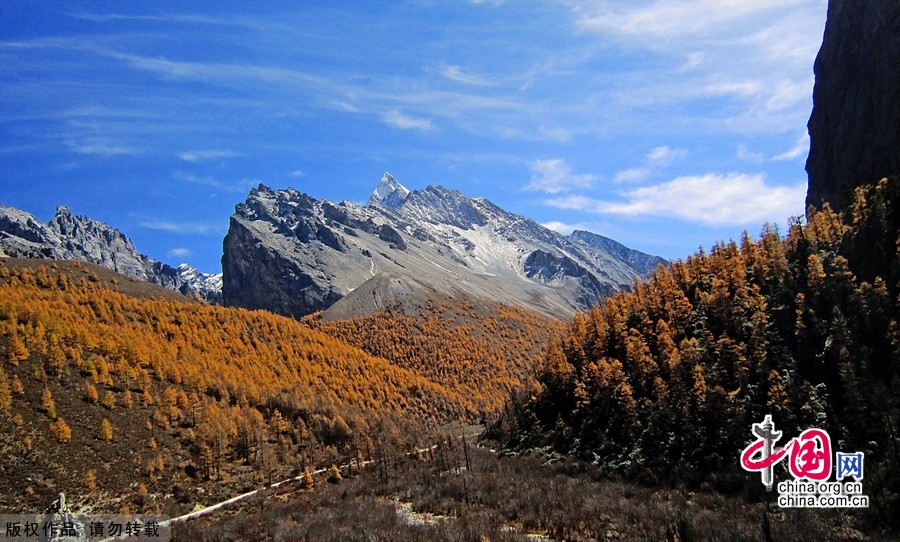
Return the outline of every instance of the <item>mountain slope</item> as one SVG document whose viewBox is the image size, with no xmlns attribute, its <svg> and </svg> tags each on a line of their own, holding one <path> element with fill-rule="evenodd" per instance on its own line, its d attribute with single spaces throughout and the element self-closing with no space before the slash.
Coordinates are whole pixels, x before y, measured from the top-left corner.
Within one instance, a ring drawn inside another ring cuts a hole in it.
<svg viewBox="0 0 900 542">
<path fill-rule="evenodd" d="M 633 269 L 642 275 L 649 275 L 659 264 L 666 265 L 668 262 L 662 258 L 644 253 L 627 247 L 616 241 L 595 233 L 581 230 L 574 230 L 569 238 L 574 241 L 604 252 L 608 253 L 628 263 Z"/>
<path fill-rule="evenodd" d="M 45 225 L 27 211 L 0 205 L 0 256 L 27 258 L 42 258 L 56 260 L 76 260 L 90 262 L 130 277 L 154 283 L 184 294 L 196 295 L 210 302 L 221 302 L 221 275 L 201 273 L 187 264 L 182 264 L 176 269 L 138 252 L 131 240 L 121 232 L 105 224 L 86 217 L 73 215 L 67 207 L 59 205 L 53 218 Z"/>
<path fill-rule="evenodd" d="M 383 288 L 408 288 L 411 280 L 425 288 L 412 288 L 416 292 L 434 291 L 453 298 L 489 300 L 523 307 L 556 317 L 573 314 L 620 290 L 627 289 L 634 278 L 645 273 L 648 264 L 630 261 L 614 250 L 560 234 L 500 208 L 483 198 L 470 198 L 457 191 L 436 186 L 410 191 L 386 173 L 366 206 L 317 200 L 293 189 L 273 190 L 262 185 L 252 190 L 246 201 L 237 206 L 223 245 L 224 303 L 249 308 L 262 308 L 297 317 L 334 306 L 370 280 L 377 281 L 363 288 L 374 296 L 398 297 Z M 357 299 L 351 304 L 362 307 L 374 304 Z M 400 278 L 399 282 L 376 277 L 383 275 Z"/>
<path fill-rule="evenodd" d="M 760 240 L 723 243 L 655 272 L 648 281 L 637 284 L 634 292 L 620 294 L 570 322 L 565 338 L 549 351 L 541 381 L 542 389 L 520 414 L 510 435 L 513 447 L 521 449 L 547 445 L 631 474 L 646 470 L 659 478 L 697 483 L 718 481 L 761 489 L 739 466 L 738 453 L 748 442 L 750 425 L 769 413 L 787 436 L 814 426 L 828 431 L 840 449 L 866 453 L 866 490 L 880 510 L 893 510 L 900 503 L 899 450 L 896 438 L 896 421 L 900 415 L 900 304 L 900 176 L 857 190 L 854 203 L 839 214 L 827 207 L 811 216 L 807 225 L 793 223 L 785 239 L 768 229 Z"/>
<path fill-rule="evenodd" d="M 428 305 L 409 307 L 401 297 L 396 303 L 387 302 L 365 316 L 332 318 L 331 312 L 343 304 L 343 300 L 324 313 L 324 319 L 317 315 L 303 319 L 314 328 L 378 357 L 388 359 L 397 366 L 411 370 L 465 397 L 479 397 L 482 401 L 482 412 L 489 413 L 500 410 L 513 392 L 534 387 L 536 372 L 549 342 L 560 334 L 563 328 L 562 322 L 519 308 L 483 300 L 476 303 L 465 300 L 453 299 L 431 292 Z"/>
<path fill-rule="evenodd" d="M 260 477 L 297 475 L 305 464 L 342 463 L 362 450 L 371 458 L 373 446 L 424 446 L 427 427 L 477 415 L 494 398 L 470 393 L 465 395 L 418 372 L 370 355 L 294 320 L 269 313 L 207 305 L 182 297 L 159 298 L 161 288 L 106 271 L 101 273 L 84 263 L 0 259 L 0 421 L 0 448 L 4 466 L 0 470 L 0 509 L 22 511 L 41 510 L 62 490 L 75 502 L 88 503 L 96 510 L 117 511 L 125 505 L 154 508 L 169 514 L 186 512 L 196 502 L 240 493 Z M 111 438 L 99 432 L 104 418 L 113 426 Z M 122 294 L 128 288 L 144 285 L 137 298 Z M 140 496 L 139 483 L 149 488 L 151 497 Z M 94 482 L 86 483 L 88 471 L 93 471 Z"/>
</svg>

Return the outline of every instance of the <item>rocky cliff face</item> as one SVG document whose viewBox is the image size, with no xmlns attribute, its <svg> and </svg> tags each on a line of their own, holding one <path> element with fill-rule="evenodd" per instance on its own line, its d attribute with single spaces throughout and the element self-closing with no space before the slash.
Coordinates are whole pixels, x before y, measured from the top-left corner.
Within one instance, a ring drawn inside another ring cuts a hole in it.
<svg viewBox="0 0 900 542">
<path fill-rule="evenodd" d="M 810 151 L 806 166 L 809 177 L 807 205 L 819 206 L 824 200 L 840 206 L 846 203 L 854 187 L 874 182 L 886 176 L 900 173 L 900 3 L 896 0 L 829 0 L 823 43 L 815 62 L 814 106 L 808 125 L 810 136 Z"/>
<path fill-rule="evenodd" d="M 120 231 L 105 224 L 86 217 L 73 215 L 65 206 L 58 207 L 53 218 L 46 225 L 29 213 L 15 208 L 0 205 L 0 256 L 62 260 L 78 260 L 94 263 L 127 276 L 155 283 L 184 294 L 196 295 L 210 302 L 221 302 L 221 275 L 204 274 L 184 263 L 176 269 L 138 252 L 131 240 Z"/>
<path fill-rule="evenodd" d="M 371 312 L 400 301 L 411 307 L 417 302 L 408 298 L 436 294 L 473 299 L 487 299 L 518 305 L 554 316 L 565 316 L 590 306 L 619 289 L 627 288 L 635 276 L 646 274 L 649 265 L 642 258 L 655 264 L 661 260 L 618 245 L 613 251 L 584 236 L 564 236 L 500 208 L 488 201 L 435 185 L 411 192 L 386 173 L 366 206 L 316 200 L 293 189 L 273 190 L 262 185 L 252 190 L 246 201 L 237 206 L 223 245 L 224 303 L 249 308 L 261 308 L 296 317 L 332 307 L 328 312 L 346 317 L 362 311 Z"/>
</svg>

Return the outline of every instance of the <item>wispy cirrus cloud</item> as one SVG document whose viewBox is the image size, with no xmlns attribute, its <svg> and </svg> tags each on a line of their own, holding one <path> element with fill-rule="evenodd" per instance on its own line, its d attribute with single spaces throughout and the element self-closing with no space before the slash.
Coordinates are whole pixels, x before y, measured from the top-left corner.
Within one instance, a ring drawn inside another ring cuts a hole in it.
<svg viewBox="0 0 900 542">
<path fill-rule="evenodd" d="M 425 130 L 434 128 L 438 120 L 447 121 L 464 130 L 476 133 L 493 133 L 504 137 L 502 127 L 515 124 L 513 139 L 568 141 L 571 137 L 571 127 L 549 126 L 560 110 L 559 104 L 542 104 L 525 100 L 518 94 L 519 78 L 507 74 L 496 81 L 492 77 L 468 72 L 457 64 L 438 70 L 437 77 L 422 78 L 416 75 L 393 75 L 371 80 L 368 73 L 309 69 L 303 67 L 259 61 L 233 62 L 200 61 L 191 55 L 176 57 L 134 52 L 115 43 L 99 42 L 73 37 L 1 42 L 0 47 L 24 49 L 52 49 L 83 52 L 88 59 L 91 55 L 116 61 L 129 68 L 150 73 L 165 81 L 192 83 L 258 93 L 260 100 L 271 104 L 282 102 L 294 105 L 301 97 L 322 108 L 379 119 L 395 128 Z M 448 82 L 463 83 L 464 87 L 448 85 Z M 422 70 L 429 74 L 436 73 L 429 67 Z"/>
<path fill-rule="evenodd" d="M 683 64 L 678 69 L 679 72 L 688 72 L 696 70 L 703 65 L 706 55 L 705 51 L 694 51 L 687 54 Z"/>
<path fill-rule="evenodd" d="M 737 146 L 736 157 L 741 160 L 756 163 L 760 163 L 763 161 L 763 157 L 762 153 L 752 151 L 748 148 L 746 144 L 741 143 Z"/>
<path fill-rule="evenodd" d="M 432 129 L 433 125 L 429 119 L 410 116 L 403 113 L 398 110 L 392 110 L 382 115 L 381 120 L 389 126 L 406 130 L 414 130 L 427 131 Z"/>
<path fill-rule="evenodd" d="M 261 62 L 219 62 L 201 61 L 192 56 L 177 58 L 133 52 L 116 44 L 72 37 L 5 42 L 0 42 L 0 47 L 20 49 L 52 49 L 84 52 L 86 59 L 92 56 L 114 60 L 128 68 L 152 74 L 164 81 L 234 89 L 240 92 L 251 92 L 274 110 L 279 102 L 293 109 L 300 98 L 321 108 L 373 118 L 395 128 L 424 131 L 434 129 L 439 120 L 473 133 L 492 133 L 504 138 L 561 141 L 571 140 L 571 127 L 553 125 L 549 122 L 558 112 L 558 105 L 539 104 L 522 99 L 508 83 L 500 84 L 482 75 L 469 73 L 456 64 L 442 69 L 437 77 L 423 78 L 414 76 L 396 75 L 370 80 L 369 74 L 326 70 L 304 69 L 298 66 Z M 446 85 L 449 81 L 465 84 L 463 88 Z M 117 16 L 102 15 L 102 19 L 117 20 Z"/>
<path fill-rule="evenodd" d="M 529 164 L 529 168 L 532 174 L 530 183 L 524 189 L 530 191 L 538 191 L 553 194 L 567 192 L 575 188 L 589 188 L 595 179 L 595 175 L 587 174 L 574 174 L 564 159 L 551 159 L 547 160 L 537 160 Z"/>
<path fill-rule="evenodd" d="M 785 151 L 774 156 L 772 159 L 778 161 L 792 160 L 806 156 L 809 151 L 809 137 L 808 133 L 804 132 L 797 141 L 795 146 Z"/>
<path fill-rule="evenodd" d="M 230 211 L 222 200 L 245 196 L 258 174 L 274 183 L 291 183 L 301 167 L 311 172 L 302 184 L 315 194 L 354 198 L 355 183 L 373 163 L 404 160 L 409 171 L 509 207 L 528 185 L 527 205 L 549 198 L 587 211 L 562 214 L 557 208 L 536 208 L 534 218 L 563 229 L 595 219 L 613 226 L 604 230 L 636 239 L 665 237 L 648 229 L 671 221 L 671 238 L 695 248 L 700 218 L 631 220 L 631 216 L 679 217 L 666 198 L 688 208 L 701 206 L 716 193 L 715 182 L 702 187 L 713 193 L 681 198 L 676 181 L 752 166 L 764 172 L 762 194 L 778 193 L 775 180 L 800 178 L 802 149 L 795 142 L 809 115 L 813 58 L 822 38 L 825 0 L 770 2 L 722 0 L 556 0 L 498 5 L 404 2 L 387 11 L 374 4 L 309 6 L 305 10 L 237 5 L 227 13 L 202 4 L 149 11 L 120 3 L 112 14 L 106 6 L 54 6 L 37 14 L 14 2 L 0 12 L 7 31 L 0 40 L 0 108 L 4 139 L 0 153 L 11 186 L 29 187 L 37 173 L 29 164 L 59 169 L 56 155 L 84 170 L 85 178 L 135 180 L 133 190 L 159 195 L 145 201 L 147 217 L 186 217 L 195 223 L 146 219 L 160 231 L 203 232 L 206 217 Z M 323 187 L 314 180 L 337 159 L 346 171 L 334 186 Z M 176 163 L 164 192 L 154 176 L 135 176 L 134 171 L 151 171 Z M 174 239 L 161 250 L 190 245 L 199 255 L 206 250 Z M 714 175 L 728 186 L 740 184 L 723 172 Z M 748 191 L 736 193 L 764 206 Z"/>
<path fill-rule="evenodd" d="M 717 104 L 696 114 L 697 118 L 717 119 L 720 128 L 743 131 L 781 129 L 804 120 L 811 97 L 813 81 L 811 67 L 820 43 L 825 11 L 823 2 L 749 2 L 737 0 L 725 0 L 710 2 L 685 2 L 678 0 L 654 0 L 646 2 L 616 1 L 607 2 L 570 2 L 575 26 L 581 31 L 615 39 L 632 47 L 653 51 L 662 58 L 672 58 L 672 70 L 658 70 L 652 79 L 631 81 L 616 96 L 617 102 L 632 107 L 645 107 L 655 104 L 688 103 L 698 99 L 721 98 L 731 101 L 726 104 Z"/>
<path fill-rule="evenodd" d="M 646 157 L 648 162 L 661 166 L 669 165 L 675 161 L 685 156 L 688 152 L 684 149 L 678 148 L 674 148 L 667 146 L 658 146 L 651 150 Z"/>
<path fill-rule="evenodd" d="M 98 23 L 125 22 L 144 22 L 171 23 L 189 25 L 202 25 L 232 27 L 271 31 L 277 29 L 278 25 L 265 24 L 245 18 L 240 18 L 217 16 L 207 16 L 183 14 L 153 15 L 140 15 L 116 13 L 84 13 L 68 13 L 69 17 Z M 280 27 L 286 29 L 288 27 Z"/>
<path fill-rule="evenodd" d="M 181 152 L 178 156 L 185 161 L 194 163 L 218 159 L 239 157 L 243 154 L 229 150 L 216 150 L 210 149 L 208 150 L 194 150 Z"/>
<path fill-rule="evenodd" d="M 577 230 L 596 232 L 607 231 L 611 226 L 607 223 L 589 221 L 570 223 L 555 220 L 542 223 L 541 225 L 547 228 L 563 234 L 568 235 Z"/>
<path fill-rule="evenodd" d="M 231 193 L 238 193 L 243 194 L 248 192 L 252 187 L 256 186 L 261 182 L 257 179 L 252 179 L 244 178 L 237 181 L 223 181 L 214 177 L 197 175 L 191 172 L 180 171 L 175 173 L 175 179 L 190 184 L 208 187 L 220 192 Z"/>
<path fill-rule="evenodd" d="M 168 250 L 167 253 L 169 257 L 184 258 L 193 255 L 193 252 L 189 249 L 185 247 L 179 247 Z"/>
<path fill-rule="evenodd" d="M 620 192 L 624 201 L 612 201 L 577 195 L 559 197 L 545 201 L 548 205 L 562 209 L 609 215 L 670 217 L 712 226 L 757 224 L 767 221 L 777 221 L 803 212 L 806 189 L 805 182 L 787 186 L 773 185 L 767 182 L 764 174 L 723 173 L 709 173 L 704 175 L 679 177 L 667 182 Z"/>
<path fill-rule="evenodd" d="M 442 75 L 446 78 L 450 80 L 469 85 L 478 86 L 495 86 L 495 84 L 486 77 L 463 72 L 460 66 L 454 65 L 453 66 L 449 66 L 442 71 Z"/>
<path fill-rule="evenodd" d="M 152 230 L 162 231 L 179 235 L 216 235 L 224 233 L 222 225 L 217 223 L 191 222 L 181 222 L 162 219 L 144 219 L 139 222 L 141 227 Z"/>
<path fill-rule="evenodd" d="M 577 22 L 580 27 L 585 30 L 619 34 L 625 36 L 642 36 L 659 40 L 673 40 L 687 36 L 706 37 L 720 33 L 723 27 L 728 27 L 746 20 L 748 16 L 771 11 L 776 7 L 772 3 L 760 2 L 747 2 L 739 0 L 718 0 L 714 2 L 686 2 L 674 0 L 659 0 L 641 3 L 621 1 L 598 3 L 576 3 L 572 10 L 578 15 Z"/>
<path fill-rule="evenodd" d="M 72 151 L 78 154 L 89 155 L 109 156 L 130 155 L 135 155 L 140 153 L 139 149 L 130 146 L 114 143 L 104 138 L 89 137 L 82 139 L 70 139 L 66 141 L 67 147 Z"/>
<path fill-rule="evenodd" d="M 645 157 L 643 162 L 640 166 L 626 169 L 618 172 L 614 178 L 614 182 L 619 183 L 632 183 L 643 182 L 652 175 L 656 173 L 687 155 L 687 150 L 679 148 L 674 148 L 667 146 L 658 146 L 650 150 Z"/>
</svg>

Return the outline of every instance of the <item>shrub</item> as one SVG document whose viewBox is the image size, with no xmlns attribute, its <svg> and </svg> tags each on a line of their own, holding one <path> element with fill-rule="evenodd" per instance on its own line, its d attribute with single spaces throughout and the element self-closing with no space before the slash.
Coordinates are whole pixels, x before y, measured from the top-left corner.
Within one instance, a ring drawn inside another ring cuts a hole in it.
<svg viewBox="0 0 900 542">
<path fill-rule="evenodd" d="M 149 496 L 149 492 L 148 489 L 144 483 L 140 483 L 138 488 L 138 492 L 136 496 L 135 503 L 136 505 L 141 507 L 146 504 Z"/>
</svg>

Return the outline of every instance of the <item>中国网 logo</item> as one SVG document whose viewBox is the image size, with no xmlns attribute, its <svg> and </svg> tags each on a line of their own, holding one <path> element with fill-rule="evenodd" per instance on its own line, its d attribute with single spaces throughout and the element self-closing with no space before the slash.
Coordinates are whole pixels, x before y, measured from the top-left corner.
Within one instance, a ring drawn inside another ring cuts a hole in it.
<svg viewBox="0 0 900 542">
<path fill-rule="evenodd" d="M 814 428 L 806 429 L 798 436 L 791 439 L 782 447 L 775 447 L 782 436 L 782 431 L 776 431 L 771 415 L 766 415 L 761 423 L 752 424 L 751 433 L 757 439 L 745 448 L 740 457 L 741 467 L 750 472 L 760 472 L 761 480 L 767 491 L 771 491 L 774 484 L 774 466 L 786 458 L 792 479 L 781 481 L 777 486 L 779 495 L 777 502 L 780 507 L 845 508 L 857 508 L 868 507 L 868 496 L 862 494 L 862 485 L 864 462 L 864 452 L 847 453 L 837 452 L 832 460 L 831 438 L 825 430 Z M 832 472 L 834 466 L 835 481 L 829 482 Z M 852 477 L 852 481 L 842 482 L 848 476 Z"/>
</svg>

